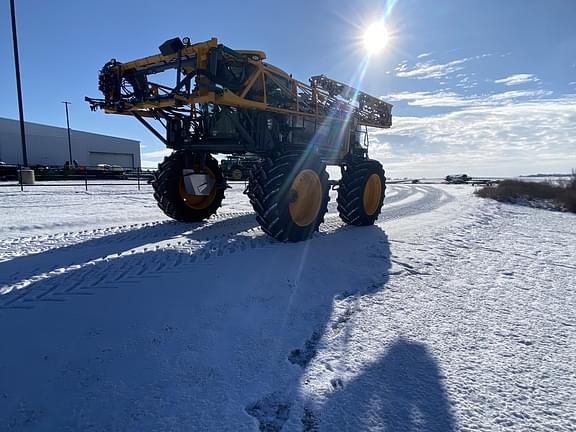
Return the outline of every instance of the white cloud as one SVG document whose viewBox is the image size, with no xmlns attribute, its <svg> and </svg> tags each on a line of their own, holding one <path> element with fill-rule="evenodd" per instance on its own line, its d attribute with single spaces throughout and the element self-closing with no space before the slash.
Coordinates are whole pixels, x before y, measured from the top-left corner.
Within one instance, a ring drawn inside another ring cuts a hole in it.
<svg viewBox="0 0 576 432">
<path fill-rule="evenodd" d="M 487 104 L 498 104 L 507 103 L 513 99 L 524 98 L 539 98 L 551 95 L 553 92 L 546 90 L 527 90 L 525 91 L 509 91 L 502 93 L 498 93 L 490 95 L 486 98 Z"/>
<path fill-rule="evenodd" d="M 517 99 L 528 98 L 534 99 L 549 96 L 552 92 L 543 90 L 509 91 L 500 93 L 479 95 L 473 95 L 465 96 L 451 91 L 441 90 L 433 92 L 403 92 L 389 95 L 382 98 L 383 100 L 392 102 L 397 101 L 406 101 L 408 105 L 422 107 L 464 107 L 505 105 L 510 103 Z"/>
<path fill-rule="evenodd" d="M 568 95 L 555 99 L 518 101 L 500 105 L 470 106 L 457 111 L 426 117 L 396 117 L 391 130 L 372 130 L 370 156 L 381 160 L 391 176 L 436 176 L 441 177 L 451 172 L 466 172 L 470 175 L 509 176 L 539 172 L 568 172 L 576 165 L 575 138 L 576 134 L 576 95 Z"/>
<path fill-rule="evenodd" d="M 504 84 L 508 86 L 518 85 L 532 82 L 536 82 L 540 81 L 539 78 L 532 74 L 515 74 L 501 79 L 495 80 L 494 83 L 500 84 Z"/>
<path fill-rule="evenodd" d="M 459 107 L 471 105 L 471 102 L 466 100 L 464 97 L 449 91 L 439 91 L 435 92 L 403 92 L 389 95 L 383 98 L 383 100 L 391 102 L 400 101 L 406 101 L 410 106 L 429 107 Z"/>
<path fill-rule="evenodd" d="M 399 72 L 403 72 L 409 69 L 408 68 L 408 67 L 405 61 L 401 63 L 395 68 L 395 71 Z"/>
<path fill-rule="evenodd" d="M 476 56 L 458 59 L 445 63 L 437 63 L 432 60 L 428 60 L 416 63 L 414 67 L 409 67 L 406 60 L 402 61 L 395 69 L 397 77 L 405 78 L 428 79 L 434 78 L 438 79 L 449 76 L 464 69 L 464 64 L 470 61 L 477 60 L 492 56 L 494 54 L 482 54 Z M 423 53 L 417 56 L 420 59 L 428 57 L 431 53 Z M 461 78 L 467 75 L 460 73 L 455 76 Z M 472 72 L 470 75 L 474 75 Z"/>
<path fill-rule="evenodd" d="M 424 52 L 426 53 L 422 53 L 417 56 L 417 58 L 423 58 L 428 57 L 433 53 L 429 52 Z"/>
<path fill-rule="evenodd" d="M 440 78 L 446 76 L 463 69 L 462 64 L 470 60 L 470 58 L 463 58 L 443 64 L 436 64 L 432 62 L 417 63 L 415 67 L 411 69 L 405 64 L 401 64 L 396 70 L 397 72 L 396 76 L 406 78 L 428 79 L 431 78 Z"/>
</svg>

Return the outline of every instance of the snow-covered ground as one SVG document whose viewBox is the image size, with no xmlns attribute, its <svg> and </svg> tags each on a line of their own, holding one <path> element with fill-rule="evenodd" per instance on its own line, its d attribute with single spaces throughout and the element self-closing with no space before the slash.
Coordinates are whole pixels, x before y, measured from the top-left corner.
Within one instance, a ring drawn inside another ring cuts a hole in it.
<svg viewBox="0 0 576 432">
<path fill-rule="evenodd" d="M 134 187 L 44 188 L 0 190 L 0 431 L 277 431 L 389 431 L 576 430 L 576 216 L 508 205 L 473 197 L 471 186 L 390 185 L 382 216 L 375 227 L 351 228 L 339 222 L 333 197 L 325 223 L 312 241 L 282 245 L 261 233 L 240 185 L 233 186 L 219 215 L 202 224 L 181 224 L 168 220 L 155 206 L 148 186 L 139 193 Z"/>
</svg>

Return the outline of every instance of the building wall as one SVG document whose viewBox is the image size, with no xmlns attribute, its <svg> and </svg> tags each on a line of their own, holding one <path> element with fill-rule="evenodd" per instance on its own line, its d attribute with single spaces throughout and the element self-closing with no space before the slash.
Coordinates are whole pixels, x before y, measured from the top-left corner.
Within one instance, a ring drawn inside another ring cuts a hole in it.
<svg viewBox="0 0 576 432">
<path fill-rule="evenodd" d="M 72 158 L 82 165 L 94 165 L 98 163 L 104 163 L 134 167 L 140 167 L 140 142 L 132 140 L 74 130 L 71 130 Z M 68 129 L 26 122 L 25 126 L 28 161 L 29 165 L 63 166 L 69 158 L 69 152 L 67 130 Z M 0 118 L 0 160 L 9 164 L 19 164 L 23 163 L 22 157 L 19 122 L 11 119 Z"/>
</svg>

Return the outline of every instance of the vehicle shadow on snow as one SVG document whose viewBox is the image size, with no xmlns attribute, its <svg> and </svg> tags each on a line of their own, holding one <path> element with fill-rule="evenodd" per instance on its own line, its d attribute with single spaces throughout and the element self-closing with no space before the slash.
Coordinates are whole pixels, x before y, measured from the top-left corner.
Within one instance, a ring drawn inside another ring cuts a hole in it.
<svg viewBox="0 0 576 432">
<path fill-rule="evenodd" d="M 382 357 L 347 384 L 342 390 L 334 392 L 321 409 L 320 424 L 327 430 L 359 431 L 376 429 L 394 432 L 418 430 L 433 432 L 448 432 L 456 430 L 454 420 L 447 395 L 442 383 L 444 378 L 436 361 L 424 344 L 401 337 L 393 342 Z"/>
<path fill-rule="evenodd" d="M 148 430 L 248 430 L 254 426 L 266 431 L 280 431 L 287 422 L 307 431 L 346 424 L 346 430 L 363 430 L 363 412 L 394 430 L 405 430 L 423 423 L 430 430 L 451 430 L 452 424 L 437 365 L 422 345 L 399 339 L 383 358 L 344 387 L 336 389 L 320 412 L 307 411 L 298 399 L 300 380 L 326 342 L 322 336 L 337 331 L 348 344 L 357 298 L 386 288 L 390 266 L 390 247 L 386 233 L 377 226 L 361 228 L 343 227 L 316 235 L 312 240 L 296 244 L 282 244 L 262 235 L 253 238 L 239 232 L 257 225 L 252 214 L 222 221 L 226 234 L 218 230 L 219 221 L 185 235 L 208 240 L 200 248 L 189 251 L 162 249 L 120 256 L 34 282 L 25 289 L 37 294 L 56 289 L 64 303 L 43 304 L 34 295 L 26 305 L 39 306 L 38 310 L 0 316 L 10 350 L 0 361 L 0 389 L 6 411 L 0 424 L 9 430 L 32 424 L 31 430 L 83 429 L 96 423 L 97 429 Z M 190 231 L 191 225 L 166 223 L 106 237 L 18 259 L 31 275 L 71 259 L 79 264 L 106 254 L 111 254 Z M 74 414 L 63 419 L 55 408 L 44 401 L 58 400 Z M 23 389 L 18 377 L 27 374 L 28 387 Z M 231 226 L 237 225 L 238 234 L 229 234 Z M 72 297 L 79 294 L 95 294 L 89 298 Z M 377 325 L 389 325 L 385 317 Z"/>
</svg>

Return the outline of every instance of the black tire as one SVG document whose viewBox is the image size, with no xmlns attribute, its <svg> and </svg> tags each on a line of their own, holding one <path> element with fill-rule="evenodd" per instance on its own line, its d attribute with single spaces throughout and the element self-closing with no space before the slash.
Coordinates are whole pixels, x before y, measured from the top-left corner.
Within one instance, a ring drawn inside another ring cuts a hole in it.
<svg viewBox="0 0 576 432">
<path fill-rule="evenodd" d="M 183 186 L 183 169 L 185 169 L 185 153 L 180 151 L 173 153 L 165 158 L 163 162 L 159 164 L 152 183 L 154 190 L 154 196 L 160 209 L 169 217 L 181 222 L 196 222 L 204 220 L 213 215 L 221 205 L 224 197 L 224 190 L 221 186 L 224 182 L 222 172 L 216 160 L 208 154 L 205 164 L 205 172 L 214 176 L 216 181 L 215 189 L 209 196 L 198 198 L 187 198 Z M 192 206 L 193 199 L 199 202 Z"/>
<path fill-rule="evenodd" d="M 323 222 L 329 198 L 328 174 L 325 169 L 325 165 L 317 155 L 306 156 L 299 154 L 287 154 L 274 158 L 267 158 L 256 168 L 251 171 L 247 193 L 254 210 L 257 215 L 257 219 L 263 231 L 277 240 L 295 242 L 309 239 L 318 229 L 319 225 Z M 307 187 L 305 182 L 308 178 L 311 182 Z M 299 198 L 297 188 L 302 192 Z"/>
<path fill-rule="evenodd" d="M 362 226 L 373 225 L 379 216 L 385 195 L 386 183 L 386 177 L 382 166 L 378 161 L 372 160 L 365 160 L 348 165 L 343 171 L 338 190 L 337 207 L 340 216 L 343 221 L 351 225 Z M 379 181 L 380 189 L 381 190 L 377 191 L 377 185 Z"/>
</svg>

